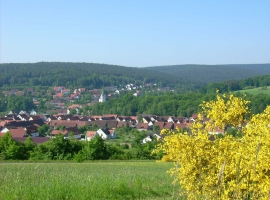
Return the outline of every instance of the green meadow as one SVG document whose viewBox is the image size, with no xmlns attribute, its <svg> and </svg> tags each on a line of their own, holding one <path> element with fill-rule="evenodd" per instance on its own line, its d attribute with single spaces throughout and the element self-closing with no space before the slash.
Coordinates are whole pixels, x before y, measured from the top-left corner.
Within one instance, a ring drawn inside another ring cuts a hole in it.
<svg viewBox="0 0 270 200">
<path fill-rule="evenodd" d="M 242 90 L 235 91 L 235 92 L 246 93 L 254 95 L 263 94 L 265 94 L 270 95 L 270 88 L 264 89 L 263 91 L 262 87 L 257 87 L 259 88 L 255 88 Z"/>
<path fill-rule="evenodd" d="M 173 167 L 173 163 L 164 163 L 152 161 L 131 161 L 127 162 L 121 161 L 105 161 L 97 162 L 75 163 L 0 163 L 0 199 L 3 200 L 33 200 L 44 199 L 48 200 L 73 199 L 79 200 L 100 199 L 168 199 L 177 198 L 177 192 L 178 188 L 172 184 L 173 178 L 166 171 Z"/>
</svg>

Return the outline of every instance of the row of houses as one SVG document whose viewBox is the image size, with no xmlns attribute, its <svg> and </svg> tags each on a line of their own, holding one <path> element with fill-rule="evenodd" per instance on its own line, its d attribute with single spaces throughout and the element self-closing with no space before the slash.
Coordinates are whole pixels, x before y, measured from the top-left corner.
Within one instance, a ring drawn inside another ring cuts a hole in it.
<svg viewBox="0 0 270 200">
<path fill-rule="evenodd" d="M 69 115 L 63 114 L 51 116 L 49 115 L 37 115 L 33 116 L 25 114 L 11 114 L 4 117 L 0 118 L 0 136 L 9 131 L 14 138 L 18 138 L 30 136 L 33 138 L 41 137 L 37 129 L 46 124 L 50 127 L 50 138 L 60 133 L 66 138 L 73 137 L 76 139 L 82 139 L 83 134 L 83 139 L 88 140 L 98 135 L 105 139 L 112 139 L 116 138 L 116 128 L 127 127 L 135 128 L 140 131 L 145 130 L 155 130 L 156 133 L 163 129 L 189 129 L 191 124 L 196 120 L 197 116 L 196 113 L 189 118 L 183 117 L 163 116 L 145 115 L 141 115 L 139 121 L 137 116 L 119 116 L 115 114 L 110 114 L 99 116 L 87 116 Z M 81 133 L 78 127 L 82 127 L 85 126 L 101 128 L 96 131 L 89 131 L 86 133 Z"/>
</svg>

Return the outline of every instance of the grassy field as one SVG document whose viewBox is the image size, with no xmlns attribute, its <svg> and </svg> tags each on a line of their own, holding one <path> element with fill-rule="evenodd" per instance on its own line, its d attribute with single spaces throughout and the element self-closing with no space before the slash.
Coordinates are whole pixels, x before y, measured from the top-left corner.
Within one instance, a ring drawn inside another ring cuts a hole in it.
<svg viewBox="0 0 270 200">
<path fill-rule="evenodd" d="M 165 172 L 170 168 L 173 167 L 173 163 L 163 163 L 152 161 L 136 161 L 132 162 L 114 161 L 109 161 L 105 162 L 71 163 L 0 163 L 0 200 L 6 200 L 19 199 L 23 200 L 40 199 L 56 200 L 65 199 L 88 199 L 166 199 L 172 199 L 174 194 L 176 198 L 177 188 L 172 185 L 172 177 Z"/>
<path fill-rule="evenodd" d="M 257 88 L 242 90 L 235 91 L 235 92 L 246 93 L 254 95 L 261 94 L 266 94 L 270 95 L 270 88 L 265 89 L 267 90 L 262 90 L 262 87 L 259 87 Z"/>
</svg>

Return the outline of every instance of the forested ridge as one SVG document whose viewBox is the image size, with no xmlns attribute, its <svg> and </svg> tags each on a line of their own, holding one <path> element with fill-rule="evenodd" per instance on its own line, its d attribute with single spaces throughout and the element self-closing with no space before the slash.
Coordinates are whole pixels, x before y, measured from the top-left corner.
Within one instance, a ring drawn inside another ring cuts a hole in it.
<svg viewBox="0 0 270 200">
<path fill-rule="evenodd" d="M 236 65 L 184 65 L 164 66 L 140 68 L 94 63 L 81 63 L 59 62 L 39 62 L 37 63 L 18 63 L 0 64 L 0 87 L 7 86 L 11 87 L 22 86 L 50 86 L 61 85 L 68 88 L 85 87 L 89 89 L 100 88 L 106 86 L 118 86 L 130 83 L 138 85 L 149 83 L 156 83 L 158 87 L 164 87 L 168 86 L 177 88 L 183 91 L 193 91 L 212 82 L 220 82 L 232 80 L 236 80 L 269 74 L 270 74 L 270 64 Z"/>
<path fill-rule="evenodd" d="M 100 88 L 104 86 L 118 86 L 130 83 L 136 84 L 138 85 L 148 83 L 157 83 L 160 87 L 165 86 L 175 86 L 176 84 L 180 87 L 188 84 L 177 77 L 171 76 L 166 76 L 161 72 L 154 72 L 146 69 L 133 67 L 128 67 L 113 65 L 90 63 L 74 63 L 52 62 L 41 62 L 37 63 L 22 63 L 0 64 L 0 87 L 7 85 L 12 86 L 20 85 L 31 86 L 52 86 L 59 85 L 71 88 L 77 87 Z M 189 86 L 191 88 L 193 87 L 190 83 Z"/>
<path fill-rule="evenodd" d="M 202 85 L 207 84 L 213 82 L 221 82 L 231 80 L 238 80 L 252 77 L 265 75 L 270 74 L 270 64 L 233 64 L 231 65 L 178 65 L 166 66 L 146 67 L 145 69 L 162 72 L 164 73 L 171 74 L 180 78 L 184 80 L 192 79 L 196 79 L 196 81 Z"/>
</svg>

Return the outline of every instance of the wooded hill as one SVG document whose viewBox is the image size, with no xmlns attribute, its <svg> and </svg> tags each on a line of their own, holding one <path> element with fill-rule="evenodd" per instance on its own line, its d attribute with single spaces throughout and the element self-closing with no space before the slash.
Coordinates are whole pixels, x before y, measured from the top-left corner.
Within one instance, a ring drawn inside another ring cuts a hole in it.
<svg viewBox="0 0 270 200">
<path fill-rule="evenodd" d="M 145 69 L 162 72 L 167 74 L 176 76 L 184 80 L 196 80 L 196 83 L 205 84 L 213 82 L 221 82 L 231 80 L 238 80 L 257 76 L 268 75 L 270 74 L 270 64 L 234 64 L 230 65 L 180 65 L 164 66 L 146 67 Z"/>
<path fill-rule="evenodd" d="M 88 89 L 101 88 L 105 86 L 122 86 L 126 84 L 131 83 L 138 85 L 149 83 L 156 83 L 158 88 L 168 86 L 178 88 L 182 92 L 196 90 L 205 85 L 212 82 L 221 82 L 231 80 L 236 80 L 263 75 L 270 74 L 270 64 L 231 65 L 183 65 L 165 66 L 141 68 L 92 63 L 75 63 L 53 62 L 40 62 L 38 63 L 20 63 L 0 64 L 0 87 L 11 87 L 23 86 L 27 87 L 32 86 L 51 86 L 60 85 L 68 88 L 85 87 Z"/>
<path fill-rule="evenodd" d="M 61 85 L 70 88 L 79 87 L 100 88 L 104 86 L 118 86 L 130 83 L 138 85 L 148 83 L 157 83 L 160 87 L 178 84 L 184 84 L 179 78 L 172 75 L 166 76 L 161 72 L 145 69 L 133 67 L 128 67 L 113 65 L 89 63 L 73 63 L 51 62 L 40 62 L 38 63 L 23 63 L 1 64 L 0 67 L 0 87 L 5 85 L 14 86 L 18 85 L 33 86 L 50 86 Z"/>
</svg>

